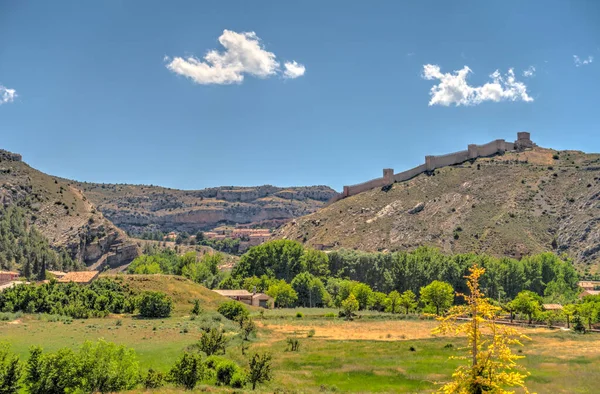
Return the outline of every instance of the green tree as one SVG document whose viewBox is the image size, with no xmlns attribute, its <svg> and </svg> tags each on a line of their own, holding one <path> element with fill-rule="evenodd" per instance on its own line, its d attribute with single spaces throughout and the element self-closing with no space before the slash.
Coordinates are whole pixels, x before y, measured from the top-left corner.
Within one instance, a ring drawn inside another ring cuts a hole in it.
<svg viewBox="0 0 600 394">
<path fill-rule="evenodd" d="M 202 361 L 202 356 L 199 354 L 185 352 L 169 371 L 169 380 L 178 386 L 180 386 L 190 390 L 194 389 L 198 382 L 202 380 L 204 376 L 204 367 Z"/>
<path fill-rule="evenodd" d="M 218 312 L 228 319 L 234 321 L 245 320 L 250 315 L 247 309 L 241 302 L 230 300 L 232 301 L 227 301 L 221 304 L 218 308 Z"/>
<path fill-rule="evenodd" d="M 528 316 L 528 323 L 531 324 L 535 315 L 541 311 L 541 299 L 538 295 L 531 291 L 525 290 L 517 294 L 515 298 L 510 304 L 512 309 L 519 313 L 524 314 Z"/>
<path fill-rule="evenodd" d="M 428 306 L 435 308 L 437 316 L 440 312 L 445 310 L 452 306 L 454 299 L 454 290 L 450 284 L 436 280 L 431 283 L 420 290 L 420 296 L 422 301 Z"/>
<path fill-rule="evenodd" d="M 398 291 L 394 290 L 389 293 L 389 294 L 387 298 L 387 305 L 386 310 L 389 312 L 394 313 L 398 313 L 400 305 L 400 299 L 401 297 Z"/>
<path fill-rule="evenodd" d="M 572 304 L 567 304 L 569 305 L 565 305 L 562 312 L 565 317 L 567 324 L 567 328 L 570 328 L 570 322 L 572 317 L 577 313 L 577 309 L 576 305 Z"/>
<path fill-rule="evenodd" d="M 252 390 L 255 390 L 257 384 L 266 382 L 271 380 L 272 378 L 271 362 L 272 358 L 270 354 L 266 353 L 261 354 L 257 353 L 252 355 L 249 361 L 249 372 L 247 378 L 248 382 L 252 384 Z"/>
<path fill-rule="evenodd" d="M 387 301 L 387 296 L 385 293 L 379 292 L 373 292 L 371 296 L 371 300 L 369 302 L 370 308 L 373 310 L 379 311 L 381 312 L 385 310 L 388 300 Z"/>
<path fill-rule="evenodd" d="M 416 308 L 417 304 L 416 295 L 410 290 L 406 290 L 400 297 L 399 302 L 399 306 L 400 306 L 405 309 L 407 315 L 411 310 Z"/>
<path fill-rule="evenodd" d="M 283 280 L 279 280 L 271 284 L 268 289 L 266 294 L 274 298 L 275 306 L 280 307 L 290 307 L 294 305 L 298 300 L 298 296 L 296 292 L 291 285 L 287 283 Z"/>
<path fill-rule="evenodd" d="M 191 313 L 196 316 L 200 315 L 200 314 L 202 311 L 199 300 L 197 299 L 194 300 L 194 305 Z"/>
<path fill-rule="evenodd" d="M 0 343 L 0 393 L 5 394 L 14 394 L 18 393 L 21 385 L 20 380 L 22 373 L 22 366 L 17 355 L 12 352 L 8 343 Z"/>
<path fill-rule="evenodd" d="M 578 305 L 577 310 L 578 314 L 588 325 L 588 329 L 592 329 L 592 324 L 597 320 L 598 312 L 595 303 L 589 302 L 585 302 Z"/>
<path fill-rule="evenodd" d="M 251 248 L 242 256 L 232 272 L 233 278 L 242 278 L 265 275 L 290 282 L 297 275 L 305 270 L 301 260 L 304 250 L 303 245 L 295 241 L 285 240 L 276 240 L 267 242 Z"/>
<path fill-rule="evenodd" d="M 303 272 L 299 274 L 292 280 L 291 285 L 297 294 L 298 298 L 298 304 L 308 307 L 322 306 L 328 304 L 329 296 L 324 285 L 320 279 L 307 272 Z"/>
<path fill-rule="evenodd" d="M 372 298 L 373 291 L 369 286 L 363 283 L 357 283 L 352 289 L 352 294 L 358 302 L 359 306 L 359 310 L 363 310 L 367 309 Z"/>
<path fill-rule="evenodd" d="M 140 295 L 138 302 L 138 307 L 140 314 L 140 316 L 148 318 L 162 318 L 170 316 L 173 306 L 172 299 L 165 294 L 160 292 L 146 291 Z"/>
<path fill-rule="evenodd" d="M 208 332 L 204 332 L 200 338 L 197 345 L 199 350 L 203 352 L 208 356 L 215 354 L 225 354 L 227 342 L 227 339 L 224 334 L 223 330 L 212 327 Z"/>
<path fill-rule="evenodd" d="M 329 267 L 328 269 L 329 262 L 327 254 L 325 252 L 313 249 L 305 249 L 303 254 L 301 258 L 301 264 L 304 269 L 311 274 L 318 277 L 327 277 L 329 274 Z"/>
<path fill-rule="evenodd" d="M 342 307 L 342 312 L 346 319 L 347 320 L 352 320 L 352 319 L 354 312 L 358 311 L 359 309 L 359 304 L 354 295 L 350 294 L 346 300 L 342 302 L 341 309 Z"/>
</svg>

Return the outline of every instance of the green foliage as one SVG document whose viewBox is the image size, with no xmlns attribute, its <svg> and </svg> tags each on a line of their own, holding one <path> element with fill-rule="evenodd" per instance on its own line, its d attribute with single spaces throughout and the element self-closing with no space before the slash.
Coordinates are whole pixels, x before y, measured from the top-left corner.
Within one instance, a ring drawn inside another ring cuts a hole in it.
<svg viewBox="0 0 600 394">
<path fill-rule="evenodd" d="M 194 389 L 198 382 L 202 380 L 204 376 L 204 366 L 202 362 L 202 357 L 200 354 L 185 352 L 170 370 L 169 375 L 169 380 L 176 385 L 190 390 Z"/>
<path fill-rule="evenodd" d="M 162 387 L 165 383 L 165 379 L 164 375 L 160 372 L 150 368 L 147 373 L 143 383 L 145 389 L 153 389 Z"/>
<path fill-rule="evenodd" d="M 401 297 L 398 291 L 394 290 L 389 293 L 389 294 L 386 301 L 386 311 L 392 313 L 398 313 L 400 306 L 400 297 Z"/>
<path fill-rule="evenodd" d="M 291 285 L 298 297 L 298 304 L 305 307 L 326 306 L 329 301 L 329 295 L 326 290 L 325 287 L 320 279 L 307 272 L 304 272 L 299 274 L 292 280 Z"/>
<path fill-rule="evenodd" d="M 367 284 L 359 283 L 352 287 L 351 293 L 355 298 L 358 302 L 359 306 L 359 310 L 364 310 L 368 308 L 370 303 L 373 292 L 371 288 Z"/>
<path fill-rule="evenodd" d="M 222 274 L 218 271 L 218 266 L 222 264 L 223 260 L 223 255 L 219 252 L 214 254 L 205 254 L 200 261 L 196 261 L 194 254 L 193 261 L 186 264 L 181 268 L 182 275 L 186 277 L 211 289 L 216 287 L 222 279 Z"/>
<path fill-rule="evenodd" d="M 420 292 L 421 299 L 426 305 L 434 308 L 438 316 L 440 312 L 446 310 L 452 306 L 454 299 L 454 290 L 451 285 L 445 282 L 437 281 L 433 281 L 432 283 L 422 288 Z"/>
<path fill-rule="evenodd" d="M 233 278 L 244 278 L 265 275 L 279 279 L 283 279 L 288 283 L 297 275 L 305 270 L 301 260 L 304 250 L 303 246 L 298 242 L 287 240 L 276 240 L 267 242 L 249 249 L 241 258 L 239 262 L 233 269 L 232 274 Z"/>
<path fill-rule="evenodd" d="M 292 352 L 296 352 L 299 351 L 300 345 L 300 341 L 296 338 L 287 338 L 287 346 L 288 344 L 287 350 Z"/>
<path fill-rule="evenodd" d="M 245 306 L 241 302 L 231 300 L 226 302 L 222 304 L 218 307 L 218 312 L 228 319 L 236 321 L 237 320 L 242 320 L 246 319 L 249 315 L 249 313 Z"/>
<path fill-rule="evenodd" d="M 385 293 L 379 292 L 373 292 L 369 301 L 370 309 L 377 311 L 383 312 L 385 310 L 388 303 L 387 296 Z"/>
<path fill-rule="evenodd" d="M 291 285 L 287 283 L 283 280 L 278 280 L 271 284 L 266 292 L 266 294 L 274 298 L 275 306 L 280 307 L 289 307 L 294 306 L 298 299 L 298 295 Z"/>
<path fill-rule="evenodd" d="M 251 335 L 257 331 L 257 327 L 253 320 L 249 318 L 244 320 L 243 320 L 241 324 L 242 326 L 241 328 L 244 340 L 249 340 L 250 335 Z"/>
<path fill-rule="evenodd" d="M 194 306 L 191 313 L 196 316 L 200 314 L 202 311 L 201 306 L 200 308 L 200 303 L 198 299 L 195 299 L 194 302 Z"/>
<path fill-rule="evenodd" d="M 408 314 L 411 310 L 416 308 L 417 307 L 417 303 L 416 296 L 411 290 L 406 290 L 399 298 L 399 303 L 398 301 L 399 306 L 405 309 L 405 313 Z"/>
<path fill-rule="evenodd" d="M 6 312 L 46 313 L 47 314 L 69 316 L 73 318 L 104 317 L 109 313 L 120 313 L 127 312 L 128 305 L 134 301 L 134 295 L 128 288 L 113 280 L 101 278 L 87 286 L 73 283 L 58 283 L 54 281 L 39 285 L 34 284 L 15 286 L 4 290 L 0 295 L 0 310 Z"/>
<path fill-rule="evenodd" d="M 203 352 L 208 356 L 216 354 L 225 354 L 227 342 L 227 338 L 226 338 L 222 329 L 213 328 L 203 333 L 197 344 L 198 349 Z"/>
<path fill-rule="evenodd" d="M 249 371 L 247 376 L 247 380 L 252 386 L 252 390 L 256 389 L 256 385 L 262 383 L 270 381 L 272 378 L 272 371 L 271 367 L 272 357 L 270 354 L 266 353 L 261 354 L 257 353 L 252 355 L 249 361 Z"/>
<path fill-rule="evenodd" d="M 56 353 L 44 353 L 40 347 L 32 347 L 27 364 L 25 382 L 28 392 L 40 394 L 45 393 L 81 392 L 98 392 L 102 393 L 115 392 L 132 389 L 139 383 L 139 368 L 135 352 L 131 349 L 101 340 L 95 343 L 87 342 L 83 344 L 77 353 L 68 348 L 59 349 Z"/>
<path fill-rule="evenodd" d="M 514 300 L 510 302 L 510 307 L 515 311 L 527 315 L 529 320 L 529 324 L 531 324 L 534 316 L 540 312 L 541 312 L 541 306 L 542 302 L 541 298 L 535 293 L 531 291 L 526 290 L 521 292 L 516 296 Z"/>
<path fill-rule="evenodd" d="M 18 356 L 11 352 L 9 343 L 0 343 L 0 394 L 16 394 L 19 390 L 21 385 L 20 380 L 22 373 L 22 366 L 20 363 Z"/>
<path fill-rule="evenodd" d="M 138 303 L 138 308 L 141 316 L 147 318 L 161 318 L 170 316 L 173 308 L 173 300 L 165 294 L 160 292 L 146 291 L 139 296 Z"/>
<path fill-rule="evenodd" d="M 223 385 L 227 386 L 231 385 L 233 377 L 237 373 L 238 375 L 241 371 L 238 365 L 234 362 L 230 360 L 223 360 L 217 364 L 215 369 L 217 382 L 219 385 Z"/>
<path fill-rule="evenodd" d="M 329 260 L 327 255 L 325 252 L 312 249 L 305 249 L 302 255 L 301 260 L 301 264 L 304 270 L 309 273 L 315 276 L 320 277 L 327 277 L 329 274 Z"/>
<path fill-rule="evenodd" d="M 359 310 L 359 303 L 356 299 L 354 295 L 355 294 L 350 294 L 347 299 L 342 302 L 341 307 L 341 313 L 346 319 L 347 320 L 352 320 L 354 313 L 355 312 Z"/>
<path fill-rule="evenodd" d="M 73 259 L 65 249 L 55 251 L 50 246 L 47 239 L 40 233 L 36 227 L 27 223 L 25 210 L 19 207 L 13 206 L 6 208 L 0 207 L 0 270 L 13 270 L 20 267 L 21 274 L 28 279 L 36 279 L 41 280 L 45 279 L 45 271 L 50 270 L 72 271 L 83 269 L 82 265 Z"/>
</svg>

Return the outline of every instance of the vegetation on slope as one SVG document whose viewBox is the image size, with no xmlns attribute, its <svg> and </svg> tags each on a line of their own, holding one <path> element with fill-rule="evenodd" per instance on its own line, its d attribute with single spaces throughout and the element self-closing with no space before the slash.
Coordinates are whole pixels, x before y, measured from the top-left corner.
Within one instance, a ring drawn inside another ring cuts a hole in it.
<svg viewBox="0 0 600 394">
<path fill-rule="evenodd" d="M 433 174 L 422 174 L 406 182 L 394 184 L 391 188 L 375 189 L 341 200 L 316 212 L 289 223 L 278 233 L 278 237 L 296 240 L 310 245 L 336 249 L 342 247 L 367 251 L 400 250 L 411 250 L 423 245 L 436 246 L 448 253 L 477 252 L 499 257 L 507 256 L 518 257 L 548 251 L 567 253 L 583 271 L 594 273 L 600 269 L 600 206 L 597 199 L 600 194 L 600 155 L 569 151 L 558 152 L 538 147 L 529 151 L 502 155 L 435 170 Z"/>
</svg>

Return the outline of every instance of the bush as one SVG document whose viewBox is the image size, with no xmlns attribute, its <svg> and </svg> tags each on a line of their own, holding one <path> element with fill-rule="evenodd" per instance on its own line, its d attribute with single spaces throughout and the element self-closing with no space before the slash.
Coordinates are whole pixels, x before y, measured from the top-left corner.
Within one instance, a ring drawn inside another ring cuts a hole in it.
<svg viewBox="0 0 600 394">
<path fill-rule="evenodd" d="M 300 343 L 298 339 L 294 338 L 289 338 L 287 339 L 288 349 L 286 350 L 294 352 L 299 351 Z"/>
<path fill-rule="evenodd" d="M 226 349 L 227 339 L 221 329 L 211 328 L 209 331 L 204 333 L 201 337 L 197 344 L 198 349 L 203 352 L 208 356 L 219 353 L 224 354 Z"/>
<path fill-rule="evenodd" d="M 246 377 L 244 373 L 240 370 L 237 370 L 233 375 L 230 381 L 230 386 L 234 388 L 243 388 L 246 382 Z"/>
<path fill-rule="evenodd" d="M 147 389 L 153 389 L 162 387 L 164 384 L 164 375 L 160 372 L 152 370 L 154 369 L 149 369 L 147 374 L 144 380 L 144 387 Z"/>
<path fill-rule="evenodd" d="M 314 336 L 316 332 L 315 331 L 314 329 L 310 329 L 307 334 L 307 337 L 310 338 Z"/>
<path fill-rule="evenodd" d="M 204 368 L 201 355 L 187 352 L 186 351 L 170 370 L 169 375 L 169 380 L 178 386 L 180 386 L 190 390 L 194 389 L 198 382 L 202 380 L 204 375 Z"/>
<path fill-rule="evenodd" d="M 239 372 L 240 368 L 237 364 L 230 360 L 224 360 L 217 364 L 215 369 L 216 371 L 216 375 L 217 383 L 221 385 L 230 385 L 234 374 Z"/>
<path fill-rule="evenodd" d="M 20 380 L 22 372 L 22 365 L 20 364 L 18 356 L 10 351 L 10 347 L 8 343 L 2 343 L 0 346 L 0 393 L 5 394 L 9 394 L 18 393 L 21 385 Z"/>
<path fill-rule="evenodd" d="M 271 362 L 272 358 L 270 354 L 267 353 L 263 354 L 257 354 L 259 353 L 253 355 L 250 359 L 249 364 L 249 372 L 247 376 L 248 382 L 252 384 L 252 390 L 256 389 L 256 384 L 266 382 L 272 380 Z"/>
<path fill-rule="evenodd" d="M 241 303 L 233 300 L 232 301 L 228 301 L 222 304 L 218 308 L 218 312 L 228 319 L 231 320 L 245 320 L 249 315 L 249 313 L 245 306 Z"/>
<path fill-rule="evenodd" d="M 172 300 L 165 294 L 160 292 L 146 291 L 141 294 L 138 301 L 138 308 L 141 316 L 148 318 L 161 318 L 170 316 L 173 306 Z"/>
<path fill-rule="evenodd" d="M 296 318 L 302 318 L 304 316 L 302 312 L 297 312 L 296 314 Z"/>
</svg>

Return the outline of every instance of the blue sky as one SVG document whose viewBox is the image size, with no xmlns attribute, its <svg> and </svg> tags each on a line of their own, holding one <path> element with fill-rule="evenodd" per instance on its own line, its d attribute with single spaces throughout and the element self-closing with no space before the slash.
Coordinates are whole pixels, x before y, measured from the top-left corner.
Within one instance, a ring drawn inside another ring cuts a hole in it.
<svg viewBox="0 0 600 394">
<path fill-rule="evenodd" d="M 329 185 L 337 189 L 379 176 L 384 166 L 400 171 L 422 163 L 425 154 L 441 154 L 463 149 L 470 143 L 484 143 L 497 138 L 514 139 L 517 131 L 531 131 L 534 142 L 546 147 L 600 152 L 598 117 L 600 82 L 600 1 L 418 1 L 358 2 L 346 1 L 264 2 L 232 1 L 58 1 L 0 1 L 0 148 L 19 152 L 30 165 L 50 174 L 86 181 L 141 183 L 189 189 L 226 185 Z"/>
</svg>

